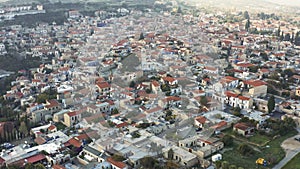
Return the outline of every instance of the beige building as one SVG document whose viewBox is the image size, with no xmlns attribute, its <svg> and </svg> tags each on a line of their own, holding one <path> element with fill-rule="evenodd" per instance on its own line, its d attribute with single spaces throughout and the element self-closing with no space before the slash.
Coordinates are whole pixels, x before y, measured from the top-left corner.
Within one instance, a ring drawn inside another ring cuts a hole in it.
<svg viewBox="0 0 300 169">
<path fill-rule="evenodd" d="M 180 164 L 187 167 L 190 167 L 198 163 L 197 155 L 193 154 L 188 151 L 184 150 L 185 149 L 172 145 L 174 146 L 170 147 L 163 148 L 163 153 L 166 158 L 171 158 L 176 161 Z M 168 157 L 168 153 L 171 148 L 173 152 L 172 157 Z"/>
<path fill-rule="evenodd" d="M 41 109 L 39 110 L 34 111 L 31 113 L 31 117 L 33 122 L 38 122 L 45 121 L 48 119 L 46 118 L 51 116 L 51 112 L 47 110 L 43 109 Z"/>
<path fill-rule="evenodd" d="M 300 87 L 296 88 L 295 94 L 296 96 L 300 96 Z"/>
<path fill-rule="evenodd" d="M 53 121 L 56 122 L 63 122 L 64 120 L 64 114 L 71 112 L 68 110 L 62 110 L 58 112 L 53 115 Z"/>
<path fill-rule="evenodd" d="M 233 131 L 237 132 L 237 133 L 242 135 L 245 136 L 246 136 L 253 133 L 254 131 L 254 127 L 247 125 L 249 124 L 243 123 L 238 123 L 233 126 Z"/>
<path fill-rule="evenodd" d="M 81 121 L 81 113 L 75 112 L 71 112 L 64 114 L 64 124 L 68 127 L 70 127 L 76 124 L 80 121 Z"/>
<path fill-rule="evenodd" d="M 259 80 L 248 80 L 241 82 L 241 87 L 242 87 L 247 90 L 248 88 L 248 93 L 246 93 L 252 97 L 257 97 L 262 96 L 262 97 L 266 96 L 267 92 L 267 85 L 266 85 L 267 83 L 263 81 Z"/>
</svg>

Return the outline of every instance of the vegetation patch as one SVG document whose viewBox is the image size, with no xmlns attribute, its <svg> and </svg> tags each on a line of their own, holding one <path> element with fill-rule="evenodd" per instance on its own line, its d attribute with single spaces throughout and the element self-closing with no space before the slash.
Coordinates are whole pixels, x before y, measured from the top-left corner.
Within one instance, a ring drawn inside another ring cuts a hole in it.
<svg viewBox="0 0 300 169">
<path fill-rule="evenodd" d="M 300 169 L 300 153 L 298 153 L 295 157 L 286 164 L 282 169 L 292 169 L 290 168 L 296 169 Z"/>
</svg>

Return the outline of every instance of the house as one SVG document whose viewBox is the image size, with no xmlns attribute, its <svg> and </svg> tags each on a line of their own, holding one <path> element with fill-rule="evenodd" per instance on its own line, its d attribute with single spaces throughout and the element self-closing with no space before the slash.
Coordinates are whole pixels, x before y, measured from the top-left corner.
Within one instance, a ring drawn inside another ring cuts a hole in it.
<svg viewBox="0 0 300 169">
<path fill-rule="evenodd" d="M 158 105 L 163 108 L 174 107 L 180 107 L 181 105 L 181 98 L 176 96 L 171 96 L 167 97 L 158 101 Z"/>
<path fill-rule="evenodd" d="M 68 127 L 70 127 L 76 124 L 81 121 L 81 113 L 74 111 L 75 112 L 71 112 L 64 114 L 64 124 Z"/>
<path fill-rule="evenodd" d="M 200 117 L 196 117 L 194 120 L 194 124 L 197 128 L 198 127 L 202 129 L 204 126 L 204 124 L 208 122 L 207 118 L 203 116 L 198 116 Z"/>
<path fill-rule="evenodd" d="M 210 156 L 215 153 L 223 149 L 224 147 L 224 143 L 216 139 L 211 138 L 207 139 L 201 139 L 201 137 L 198 141 L 198 145 L 202 147 L 193 152 L 195 153 L 199 156 L 197 157 L 204 158 Z"/>
<path fill-rule="evenodd" d="M 244 71 L 249 71 L 250 69 L 250 67 L 256 66 L 254 64 L 250 63 L 243 62 L 243 63 L 232 64 L 234 65 L 232 66 L 236 69 Z"/>
<path fill-rule="evenodd" d="M 54 114 L 53 115 L 53 119 L 51 119 L 55 122 L 63 122 L 64 120 L 64 114 L 68 113 L 71 111 L 67 110 L 64 109 Z"/>
<path fill-rule="evenodd" d="M 38 109 L 40 110 L 36 110 L 32 112 L 31 113 L 31 117 L 30 117 L 33 122 L 37 122 L 46 121 L 49 119 L 51 119 L 52 113 L 50 111 L 43 109 Z"/>
<path fill-rule="evenodd" d="M 96 84 L 96 90 L 99 95 L 110 95 L 111 89 L 111 85 L 107 82 L 103 81 L 105 82 L 100 82 Z"/>
<path fill-rule="evenodd" d="M 248 88 L 248 95 L 250 95 L 252 97 L 257 97 L 262 96 L 260 97 L 265 97 L 267 93 L 267 83 L 261 80 L 248 80 L 241 82 L 241 86 L 242 88 L 247 90 Z"/>
<path fill-rule="evenodd" d="M 154 107 L 149 109 L 143 112 L 147 115 L 146 116 L 147 120 L 150 121 L 157 121 L 160 119 L 158 118 L 164 115 L 163 110 L 164 109 L 159 106 L 156 107 Z"/>
<path fill-rule="evenodd" d="M 44 109 L 52 113 L 59 112 L 57 111 L 61 110 L 61 108 L 60 103 L 56 100 L 52 99 L 54 100 L 46 100 L 46 104 L 44 105 Z"/>
<path fill-rule="evenodd" d="M 210 78 L 205 78 L 201 80 L 201 85 L 205 87 L 209 85 L 207 84 L 210 84 Z"/>
<path fill-rule="evenodd" d="M 270 118 L 270 116 L 265 113 L 259 111 L 253 110 L 249 111 L 249 110 L 245 112 L 242 111 L 242 115 L 243 113 L 244 117 L 248 117 L 251 120 L 252 119 L 257 122 L 259 123 L 257 124 L 263 124 L 266 120 Z"/>
<path fill-rule="evenodd" d="M 239 84 L 239 79 L 238 79 L 234 77 L 228 76 L 226 76 L 220 80 L 220 83 L 224 84 L 223 85 L 227 90 L 230 89 L 236 88 Z"/>
<path fill-rule="evenodd" d="M 104 159 L 106 155 L 105 156 L 104 152 L 99 151 L 93 147 L 89 145 L 88 145 L 84 147 L 81 153 L 81 155 L 84 155 L 84 158 L 91 162 L 92 161 L 100 162 L 100 163 L 105 161 L 105 159 Z"/>
<path fill-rule="evenodd" d="M 68 13 L 69 17 L 72 18 L 79 18 L 81 15 L 78 10 L 70 10 Z"/>
<path fill-rule="evenodd" d="M 174 145 L 170 147 L 163 148 L 163 151 L 162 149 L 165 158 L 167 158 L 172 159 L 176 161 L 182 165 L 189 168 L 198 163 L 197 155 L 194 154 L 180 147 Z M 173 153 L 171 157 L 169 157 L 169 153 L 167 152 L 171 151 L 172 149 Z"/>
<path fill-rule="evenodd" d="M 225 94 L 226 98 L 225 99 L 225 103 L 231 106 L 232 107 L 239 107 L 241 109 L 247 109 L 252 108 L 253 103 L 252 98 L 244 96 L 242 96 L 238 94 L 234 93 L 230 91 L 226 91 Z"/>
<path fill-rule="evenodd" d="M 162 91 L 160 90 L 160 86 L 159 82 L 158 82 L 154 80 L 151 82 L 151 89 L 153 93 L 158 94 L 159 91 Z"/>
<path fill-rule="evenodd" d="M 108 159 L 107 157 L 107 162 L 108 162 L 112 165 L 112 169 L 127 169 L 128 168 L 126 164 L 122 162 L 118 161 L 115 161 L 113 158 L 109 157 Z"/>
<path fill-rule="evenodd" d="M 163 83 L 171 86 L 174 86 L 178 84 L 178 80 L 172 77 L 166 76 L 167 77 L 163 77 L 162 80 Z"/>
<path fill-rule="evenodd" d="M 237 133 L 242 135 L 245 136 L 249 135 L 250 134 L 254 133 L 254 127 L 251 126 L 245 123 L 238 123 L 233 126 L 233 131 L 237 132 Z"/>
<path fill-rule="evenodd" d="M 48 132 L 52 133 L 57 131 L 57 127 L 56 126 L 52 124 L 53 125 L 49 126 L 47 130 L 48 130 Z"/>
<path fill-rule="evenodd" d="M 218 68 L 207 66 L 205 68 L 204 66 L 203 73 L 215 74 L 218 74 Z"/>
</svg>

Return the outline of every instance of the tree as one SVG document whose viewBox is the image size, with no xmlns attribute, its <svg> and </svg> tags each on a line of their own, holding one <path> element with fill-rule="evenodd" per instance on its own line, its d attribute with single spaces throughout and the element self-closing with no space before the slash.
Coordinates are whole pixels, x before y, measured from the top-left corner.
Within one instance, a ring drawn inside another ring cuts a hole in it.
<svg viewBox="0 0 300 169">
<path fill-rule="evenodd" d="M 148 156 L 143 158 L 140 160 L 141 167 L 142 166 L 147 169 L 151 169 L 155 168 L 155 164 L 159 163 L 157 161 L 157 160 L 152 157 Z"/>
<path fill-rule="evenodd" d="M 281 30 L 280 25 L 277 31 L 277 36 L 280 37 L 280 34 Z"/>
<path fill-rule="evenodd" d="M 200 104 L 203 106 L 207 106 L 208 101 L 206 97 L 207 96 L 201 96 L 200 100 Z"/>
<path fill-rule="evenodd" d="M 284 75 L 282 76 L 286 76 L 290 77 L 294 75 L 294 74 L 293 70 L 290 69 L 286 69 L 283 71 Z"/>
<path fill-rule="evenodd" d="M 244 143 L 242 145 L 241 143 L 238 147 L 238 151 L 241 155 L 246 156 L 251 155 L 253 152 L 253 150 L 248 144 Z"/>
<path fill-rule="evenodd" d="M 284 39 L 284 41 L 290 41 L 291 37 L 290 38 L 290 33 L 286 33 L 288 34 L 285 34 Z"/>
<path fill-rule="evenodd" d="M 249 66 L 249 71 L 253 73 L 257 73 L 258 69 L 258 66 L 251 66 L 250 68 Z"/>
<path fill-rule="evenodd" d="M 24 166 L 25 168 L 26 169 L 34 169 L 34 165 L 32 163 L 28 163 Z"/>
<path fill-rule="evenodd" d="M 222 138 L 222 142 L 223 142 L 225 146 L 231 146 L 233 144 L 233 140 L 232 136 L 228 135 L 226 135 Z"/>
<path fill-rule="evenodd" d="M 177 10 L 177 13 L 182 13 L 182 10 L 180 6 L 179 6 Z"/>
<path fill-rule="evenodd" d="M 221 168 L 222 164 L 223 163 L 219 160 L 215 162 L 216 168 L 219 169 Z"/>
<path fill-rule="evenodd" d="M 229 169 L 229 163 L 227 161 L 223 161 L 221 167 L 222 165 L 222 169 Z"/>
<path fill-rule="evenodd" d="M 121 162 L 125 160 L 125 159 L 127 159 L 122 156 L 117 154 L 115 154 L 112 156 L 113 160 L 117 161 L 121 161 Z"/>
<path fill-rule="evenodd" d="M 22 135 L 22 137 L 25 136 L 29 135 L 28 134 L 28 129 L 25 122 L 21 122 L 19 129 L 19 131 Z"/>
<path fill-rule="evenodd" d="M 136 84 L 134 81 L 131 81 L 129 85 L 129 87 L 134 88 Z"/>
<path fill-rule="evenodd" d="M 229 169 L 237 169 L 237 166 L 235 165 L 231 165 L 230 164 Z"/>
<path fill-rule="evenodd" d="M 139 39 L 139 40 L 143 40 L 145 38 L 143 32 L 141 32 Z"/>
<path fill-rule="evenodd" d="M 46 169 L 43 164 L 39 163 L 34 165 L 34 169 Z"/>
<path fill-rule="evenodd" d="M 248 20 L 250 19 L 250 17 L 248 11 L 244 11 L 244 18 Z"/>
<path fill-rule="evenodd" d="M 260 53 L 260 55 L 264 61 L 268 61 L 269 59 L 266 53 L 265 52 L 261 52 L 263 53 Z"/>
<path fill-rule="evenodd" d="M 251 24 L 249 19 L 247 19 L 247 21 L 245 25 L 245 29 L 248 31 L 249 31 L 250 25 Z"/>
<path fill-rule="evenodd" d="M 119 112 L 117 108 L 116 108 L 112 110 L 112 114 L 118 114 Z"/>
<path fill-rule="evenodd" d="M 268 105 L 268 112 L 270 113 L 274 110 L 275 106 L 275 99 L 273 95 L 271 95 L 268 100 L 267 107 Z"/>
<path fill-rule="evenodd" d="M 168 159 L 171 160 L 172 160 L 174 155 L 174 150 L 173 152 L 172 148 L 168 150 Z"/>
</svg>

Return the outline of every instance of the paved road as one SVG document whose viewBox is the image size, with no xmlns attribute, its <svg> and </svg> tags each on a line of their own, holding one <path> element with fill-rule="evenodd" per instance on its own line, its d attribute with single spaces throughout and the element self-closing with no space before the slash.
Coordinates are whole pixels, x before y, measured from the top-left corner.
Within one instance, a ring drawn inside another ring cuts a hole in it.
<svg viewBox="0 0 300 169">
<path fill-rule="evenodd" d="M 299 153 L 300 153 L 300 142 L 299 142 L 293 139 L 296 137 L 300 137 L 300 134 L 296 135 L 298 136 L 294 136 L 290 138 L 289 138 L 283 142 L 281 146 L 285 150 L 286 154 L 285 158 L 280 161 L 277 165 L 272 168 L 274 169 L 280 169 L 284 166 L 295 156 Z M 300 128 L 297 128 L 298 132 L 300 133 Z"/>
<path fill-rule="evenodd" d="M 295 150 L 288 150 L 287 149 L 285 158 L 280 161 L 280 163 L 278 163 L 275 167 L 274 165 L 273 169 L 280 169 L 284 166 L 295 156 L 300 152 L 300 148 L 299 148 Z"/>
</svg>

